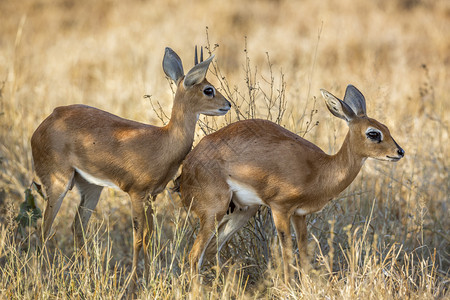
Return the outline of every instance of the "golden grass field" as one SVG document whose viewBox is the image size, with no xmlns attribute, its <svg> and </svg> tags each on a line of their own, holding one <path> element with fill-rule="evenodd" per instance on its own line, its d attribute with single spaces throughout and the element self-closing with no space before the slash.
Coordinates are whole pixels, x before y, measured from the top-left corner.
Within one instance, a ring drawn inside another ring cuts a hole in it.
<svg viewBox="0 0 450 300">
<path fill-rule="evenodd" d="M 90 299 L 114 299 L 124 295 L 130 272 L 132 253 L 132 234 L 130 201 L 125 193 L 105 189 L 90 223 L 88 259 L 74 251 L 71 225 L 79 199 L 75 190 L 69 193 L 53 226 L 55 233 L 50 246 L 56 252 L 50 265 L 36 249 L 38 224 L 26 230 L 15 222 L 25 191 L 33 180 L 30 137 L 40 123 L 56 106 L 79 103 L 95 106 L 126 118 L 162 126 L 170 113 L 174 87 L 166 79 L 161 66 L 164 49 L 168 45 L 180 55 L 186 71 L 192 67 L 194 45 L 205 46 L 217 56 L 208 78 L 233 102 L 234 108 L 224 117 L 200 118 L 195 145 L 203 135 L 238 119 L 255 117 L 271 119 L 315 143 L 328 153 L 336 153 L 346 134 L 346 124 L 329 113 L 318 90 L 324 88 L 342 98 L 347 84 L 354 84 L 366 96 L 368 115 L 387 125 L 393 136 L 407 153 L 398 163 L 369 160 L 351 186 L 321 212 L 308 216 L 310 270 L 296 275 L 295 285 L 284 286 L 278 244 L 270 215 L 265 208 L 221 252 L 224 267 L 219 268 L 213 259 L 203 267 L 204 284 L 196 285 L 186 258 L 195 238 L 197 219 L 187 214 L 176 194 L 167 189 L 156 201 L 156 230 L 152 242 L 152 264 L 149 282 L 140 282 L 139 298 L 154 299 L 448 299 L 450 256 L 450 176 L 449 121 L 450 117 L 450 2 L 445 0 L 306 1 L 208 1 L 26 0 L 20 1 L 2 0 L 0 7 L 0 299 L 27 299 L 69 298 Z M 33 191 L 42 211 L 46 202 Z M 137 272 L 142 274 L 143 260 Z"/>
</svg>

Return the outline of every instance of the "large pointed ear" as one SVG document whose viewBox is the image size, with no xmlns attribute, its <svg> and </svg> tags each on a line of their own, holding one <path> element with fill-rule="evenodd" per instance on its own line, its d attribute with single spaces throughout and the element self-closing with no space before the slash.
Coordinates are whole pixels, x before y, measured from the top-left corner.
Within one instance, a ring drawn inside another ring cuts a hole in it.
<svg viewBox="0 0 450 300">
<path fill-rule="evenodd" d="M 179 82 L 184 75 L 184 73 L 182 63 L 180 58 L 171 48 L 167 47 L 166 46 L 163 61 L 163 69 L 166 75 L 169 77 L 178 85 Z"/>
<path fill-rule="evenodd" d="M 346 91 L 343 101 L 350 106 L 357 116 L 362 117 L 362 116 L 366 116 L 366 104 L 365 99 L 363 95 L 357 88 L 352 85 L 348 85 Z"/>
<path fill-rule="evenodd" d="M 207 71 L 211 62 L 213 61 L 214 55 L 213 55 L 206 60 L 196 65 L 189 71 L 185 77 L 184 81 L 184 85 L 185 87 L 189 87 L 199 83 L 203 81 L 206 76 Z"/>
<path fill-rule="evenodd" d="M 323 89 L 321 89 L 322 96 L 324 97 L 327 106 L 329 110 L 333 115 L 342 119 L 348 122 L 350 122 L 357 117 L 356 115 L 350 106 L 336 97 L 330 93 Z"/>
</svg>

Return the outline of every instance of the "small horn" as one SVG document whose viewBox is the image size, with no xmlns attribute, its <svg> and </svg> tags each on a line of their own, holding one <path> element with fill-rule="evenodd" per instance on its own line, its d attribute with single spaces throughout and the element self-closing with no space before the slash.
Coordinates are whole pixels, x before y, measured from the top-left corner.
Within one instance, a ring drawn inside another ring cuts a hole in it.
<svg viewBox="0 0 450 300">
<path fill-rule="evenodd" d="M 200 62 L 203 62 L 203 47 L 201 47 L 200 60 Z"/>
<path fill-rule="evenodd" d="M 197 46 L 196 44 L 195 48 L 195 52 L 194 65 L 197 65 L 198 63 L 197 47 Z"/>
</svg>

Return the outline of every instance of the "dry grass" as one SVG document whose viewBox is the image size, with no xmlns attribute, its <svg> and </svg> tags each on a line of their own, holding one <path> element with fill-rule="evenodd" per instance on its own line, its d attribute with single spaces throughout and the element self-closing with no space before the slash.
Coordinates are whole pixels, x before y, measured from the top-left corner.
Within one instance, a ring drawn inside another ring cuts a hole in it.
<svg viewBox="0 0 450 300">
<path fill-rule="evenodd" d="M 143 298 L 180 299 L 254 298 L 401 299 L 448 298 L 450 256 L 449 237 L 450 153 L 449 138 L 450 104 L 447 93 L 450 86 L 450 4 L 446 0 L 310 1 L 215 1 L 198 3 L 182 1 L 121 1 L 26 0 L 0 2 L 0 270 L 0 298 L 118 298 L 124 291 L 130 270 L 132 237 L 129 199 L 122 193 L 106 190 L 91 222 L 88 260 L 74 251 L 70 225 L 79 199 L 74 191 L 66 198 L 54 226 L 56 231 L 53 241 L 57 255 L 50 266 L 35 248 L 36 236 L 20 233 L 14 220 L 24 195 L 33 178 L 29 138 L 33 131 L 55 106 L 73 103 L 85 103 L 131 119 L 161 125 L 170 112 L 172 93 L 162 71 L 161 64 L 164 46 L 170 46 L 180 54 L 187 70 L 193 64 L 193 45 L 209 45 L 217 56 L 217 63 L 208 77 L 233 100 L 235 109 L 224 118 L 202 118 L 196 142 L 205 134 L 239 118 L 258 117 L 271 119 L 316 143 L 329 153 L 336 152 L 345 135 L 345 123 L 330 117 L 319 95 L 319 88 L 326 88 L 340 97 L 350 82 L 366 95 L 369 115 L 385 123 L 406 153 L 406 158 L 395 164 L 369 160 L 351 186 L 321 212 L 309 217 L 309 250 L 312 266 L 308 273 L 298 277 L 296 286 L 285 288 L 278 268 L 280 259 L 270 214 L 264 210 L 232 240 L 222 253 L 225 267 L 218 270 L 213 259 L 204 269 L 205 285 L 196 285 L 188 271 L 187 256 L 195 235 L 195 218 L 187 217 L 176 195 L 166 191 L 156 201 L 157 227 L 152 250 L 153 263 L 149 282 L 143 282 L 139 296 Z M 208 25 L 209 40 L 204 34 Z M 142 97 L 151 93 L 150 101 Z"/>
</svg>

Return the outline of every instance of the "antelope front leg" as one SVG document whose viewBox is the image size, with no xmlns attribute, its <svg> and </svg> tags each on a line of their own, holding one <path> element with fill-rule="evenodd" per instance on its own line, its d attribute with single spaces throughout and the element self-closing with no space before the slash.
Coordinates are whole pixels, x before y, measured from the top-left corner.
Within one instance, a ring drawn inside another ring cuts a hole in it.
<svg viewBox="0 0 450 300">
<path fill-rule="evenodd" d="M 300 264 L 301 268 L 305 269 L 309 267 L 308 257 L 307 252 L 307 233 L 306 216 L 292 215 L 291 220 L 292 224 L 295 230 L 297 241 L 299 252 L 300 260 Z"/>
<path fill-rule="evenodd" d="M 144 240 L 144 260 L 145 264 L 144 275 L 145 282 L 149 282 L 148 281 L 150 266 L 150 255 L 148 249 L 150 245 L 152 235 L 153 231 L 153 213 L 152 204 L 156 198 L 156 196 L 151 196 L 147 201 L 145 205 L 145 211 L 146 221 L 144 230 L 143 234 Z"/>
<path fill-rule="evenodd" d="M 286 213 L 282 212 L 272 209 L 272 213 L 274 221 L 277 231 L 282 251 L 282 255 L 284 270 L 284 277 L 286 285 L 289 285 L 291 276 L 290 271 L 290 264 L 292 260 L 292 241 L 290 231 L 290 216 Z"/>
<path fill-rule="evenodd" d="M 137 266 L 139 258 L 139 254 L 143 244 L 144 230 L 147 226 L 145 208 L 144 204 L 145 196 L 137 195 L 130 195 L 132 204 L 133 240 L 133 252 L 132 271 L 131 278 L 130 293 L 133 294 L 137 283 Z"/>
<path fill-rule="evenodd" d="M 76 246 L 83 250 L 83 253 L 87 254 L 86 249 L 83 247 L 85 243 L 85 239 L 87 232 L 87 225 L 92 214 L 96 207 L 100 197 L 103 187 L 88 182 L 77 173 L 75 173 L 74 179 L 75 183 L 78 188 L 80 194 L 81 200 L 74 219 L 73 226 L 75 242 Z"/>
</svg>

